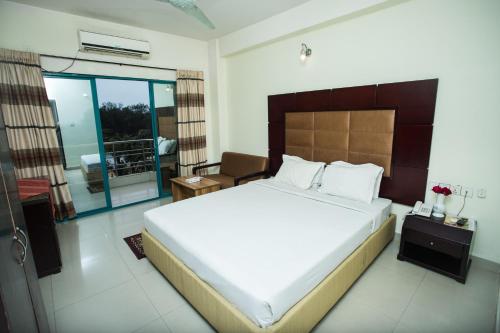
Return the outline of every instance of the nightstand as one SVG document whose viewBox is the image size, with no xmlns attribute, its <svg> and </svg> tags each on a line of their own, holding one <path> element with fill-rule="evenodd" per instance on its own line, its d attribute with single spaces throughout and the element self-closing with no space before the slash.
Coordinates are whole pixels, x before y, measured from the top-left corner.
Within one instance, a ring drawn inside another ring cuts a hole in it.
<svg viewBox="0 0 500 333">
<path fill-rule="evenodd" d="M 202 178 L 200 182 L 192 183 L 187 183 L 185 180 L 194 176 L 182 176 L 175 178 L 171 179 L 173 202 L 174 202 L 213 192 L 220 190 L 220 183 L 216 181 L 206 178 Z"/>
<path fill-rule="evenodd" d="M 397 259 L 407 261 L 450 277 L 462 283 L 465 283 L 468 270 L 471 261 L 470 256 L 470 251 L 474 235 L 476 224 L 475 220 L 469 220 L 468 226 L 462 227 L 457 227 L 449 225 L 443 223 L 444 219 L 437 220 L 416 215 L 407 215 L 404 221 L 401 236 L 400 249 Z"/>
</svg>

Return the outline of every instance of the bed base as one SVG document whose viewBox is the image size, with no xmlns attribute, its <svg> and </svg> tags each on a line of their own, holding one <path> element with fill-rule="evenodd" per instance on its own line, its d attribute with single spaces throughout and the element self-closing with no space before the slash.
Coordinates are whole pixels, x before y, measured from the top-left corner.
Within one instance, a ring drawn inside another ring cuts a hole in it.
<svg viewBox="0 0 500 333">
<path fill-rule="evenodd" d="M 142 232 L 143 245 L 146 256 L 169 281 L 218 332 L 232 333 L 236 332 L 247 333 L 277 332 L 300 333 L 311 331 L 344 294 L 392 239 L 395 231 L 396 217 L 391 214 L 381 227 L 364 242 L 317 286 L 294 306 L 278 321 L 268 328 L 262 328 L 257 326 L 241 312 L 209 285 L 203 281 L 146 230 Z"/>
</svg>

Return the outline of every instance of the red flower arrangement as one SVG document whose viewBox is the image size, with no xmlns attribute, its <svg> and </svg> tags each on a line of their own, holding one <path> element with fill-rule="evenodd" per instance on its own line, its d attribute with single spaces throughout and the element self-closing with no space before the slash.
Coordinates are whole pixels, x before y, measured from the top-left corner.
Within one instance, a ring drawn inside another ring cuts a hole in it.
<svg viewBox="0 0 500 333">
<path fill-rule="evenodd" d="M 444 194 L 442 195 L 447 196 L 453 193 L 452 192 L 449 187 L 441 187 L 438 185 L 437 185 L 432 188 L 432 191 L 437 194 Z"/>
</svg>

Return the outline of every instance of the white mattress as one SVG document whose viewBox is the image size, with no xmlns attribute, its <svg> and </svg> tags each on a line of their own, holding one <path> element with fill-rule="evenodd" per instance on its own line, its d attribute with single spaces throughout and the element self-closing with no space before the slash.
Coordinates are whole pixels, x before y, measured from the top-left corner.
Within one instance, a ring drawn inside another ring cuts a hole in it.
<svg viewBox="0 0 500 333">
<path fill-rule="evenodd" d="M 89 168 L 92 171 L 96 169 L 101 167 L 101 165 L 100 154 L 90 154 L 88 155 L 82 155 L 81 158 L 81 166 L 86 170 L 84 171 L 89 172 Z"/>
<path fill-rule="evenodd" d="M 298 190 L 271 179 L 257 181 L 164 206 L 145 212 L 145 228 L 202 279 L 208 283 L 256 324 L 265 328 L 277 321 L 296 303 L 317 285 L 363 242 L 389 216 L 391 200 L 377 198 L 371 205 L 327 195 L 311 190 Z"/>
</svg>

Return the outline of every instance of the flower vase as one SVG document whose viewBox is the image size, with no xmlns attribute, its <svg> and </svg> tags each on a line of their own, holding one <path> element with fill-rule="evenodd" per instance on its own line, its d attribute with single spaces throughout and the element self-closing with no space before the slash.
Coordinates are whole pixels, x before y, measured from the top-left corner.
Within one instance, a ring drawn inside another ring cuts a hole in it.
<svg viewBox="0 0 500 333">
<path fill-rule="evenodd" d="M 445 204 L 444 206 L 445 195 L 443 194 L 437 194 L 436 202 L 435 203 L 433 207 L 433 211 L 432 215 L 437 218 L 444 218 L 445 216 Z"/>
</svg>

